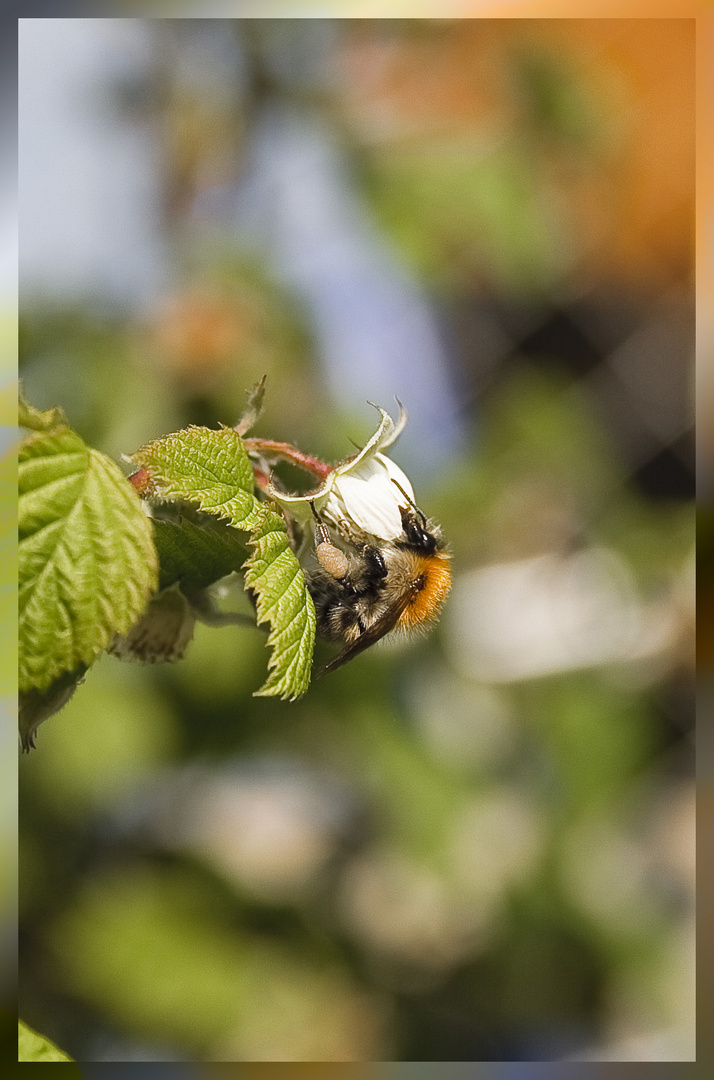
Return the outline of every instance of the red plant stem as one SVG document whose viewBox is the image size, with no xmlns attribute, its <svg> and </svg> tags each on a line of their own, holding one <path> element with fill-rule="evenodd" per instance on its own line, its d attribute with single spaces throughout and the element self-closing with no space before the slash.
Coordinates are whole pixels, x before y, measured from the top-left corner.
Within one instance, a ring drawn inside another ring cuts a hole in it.
<svg viewBox="0 0 714 1080">
<path fill-rule="evenodd" d="M 322 480 L 326 479 L 333 470 L 333 466 L 304 453 L 290 444 L 261 438 L 245 438 L 243 443 L 247 452 L 253 452 L 262 454 L 267 458 L 276 458 L 284 460 Z"/>
</svg>

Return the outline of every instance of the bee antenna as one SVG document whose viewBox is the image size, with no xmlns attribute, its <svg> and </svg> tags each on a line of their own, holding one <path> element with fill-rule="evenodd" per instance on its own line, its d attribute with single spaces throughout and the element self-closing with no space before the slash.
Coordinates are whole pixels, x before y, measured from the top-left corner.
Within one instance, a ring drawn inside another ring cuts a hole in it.
<svg viewBox="0 0 714 1080">
<path fill-rule="evenodd" d="M 394 483 L 418 516 L 424 525 L 426 524 L 426 518 L 424 514 L 407 493 L 402 486 L 396 479 L 392 477 L 392 483 Z"/>
</svg>

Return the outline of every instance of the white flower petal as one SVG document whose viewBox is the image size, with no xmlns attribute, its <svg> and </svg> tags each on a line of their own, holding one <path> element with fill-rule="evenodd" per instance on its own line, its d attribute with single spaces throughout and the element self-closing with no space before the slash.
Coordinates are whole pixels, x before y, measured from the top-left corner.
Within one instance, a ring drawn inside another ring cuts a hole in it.
<svg viewBox="0 0 714 1080">
<path fill-rule="evenodd" d="M 414 493 L 411 483 L 409 479 L 399 466 L 387 456 L 380 453 L 375 456 L 375 460 L 381 461 L 384 465 L 392 481 L 396 481 L 409 498 L 414 504 Z M 395 484 L 391 484 L 397 495 L 397 499 L 401 506 L 404 504 L 404 499 Z"/>
<path fill-rule="evenodd" d="M 378 453 L 369 462 L 363 463 L 356 469 L 336 477 L 333 489 L 325 505 L 324 514 L 337 525 L 343 519 L 353 524 L 362 532 L 384 539 L 393 539 L 400 535 L 403 529 L 400 509 L 405 503 L 404 496 L 393 482 L 394 477 L 411 499 L 413 494 L 410 482 L 403 472 L 389 459 Z"/>
</svg>

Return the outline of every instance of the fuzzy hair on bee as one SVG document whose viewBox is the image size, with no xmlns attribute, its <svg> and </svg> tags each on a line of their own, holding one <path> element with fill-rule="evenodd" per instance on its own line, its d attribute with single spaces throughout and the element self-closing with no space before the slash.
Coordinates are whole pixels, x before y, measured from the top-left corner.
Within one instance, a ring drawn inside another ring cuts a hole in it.
<svg viewBox="0 0 714 1080">
<path fill-rule="evenodd" d="M 317 674 L 323 675 L 336 669 L 388 634 L 428 630 L 437 620 L 440 609 L 451 587 L 450 557 L 438 526 L 427 519 L 403 492 L 410 505 L 401 507 L 402 533 L 394 539 L 357 544 L 343 534 L 339 538 L 340 547 L 335 546 L 325 525 L 318 521 L 316 532 L 318 566 L 307 571 L 307 582 L 316 610 L 318 633 L 325 639 L 345 644 L 345 648 Z"/>
</svg>

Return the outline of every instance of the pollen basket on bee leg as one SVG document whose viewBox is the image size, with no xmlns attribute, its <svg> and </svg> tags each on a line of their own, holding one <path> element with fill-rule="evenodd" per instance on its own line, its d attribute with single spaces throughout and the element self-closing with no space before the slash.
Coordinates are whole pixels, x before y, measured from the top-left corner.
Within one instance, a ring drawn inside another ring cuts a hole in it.
<svg viewBox="0 0 714 1080">
<path fill-rule="evenodd" d="M 316 550 L 316 557 L 321 566 L 330 574 L 334 577 L 339 579 L 345 577 L 349 568 L 349 561 L 346 555 L 338 548 L 327 542 L 322 542 L 317 545 Z"/>
</svg>

